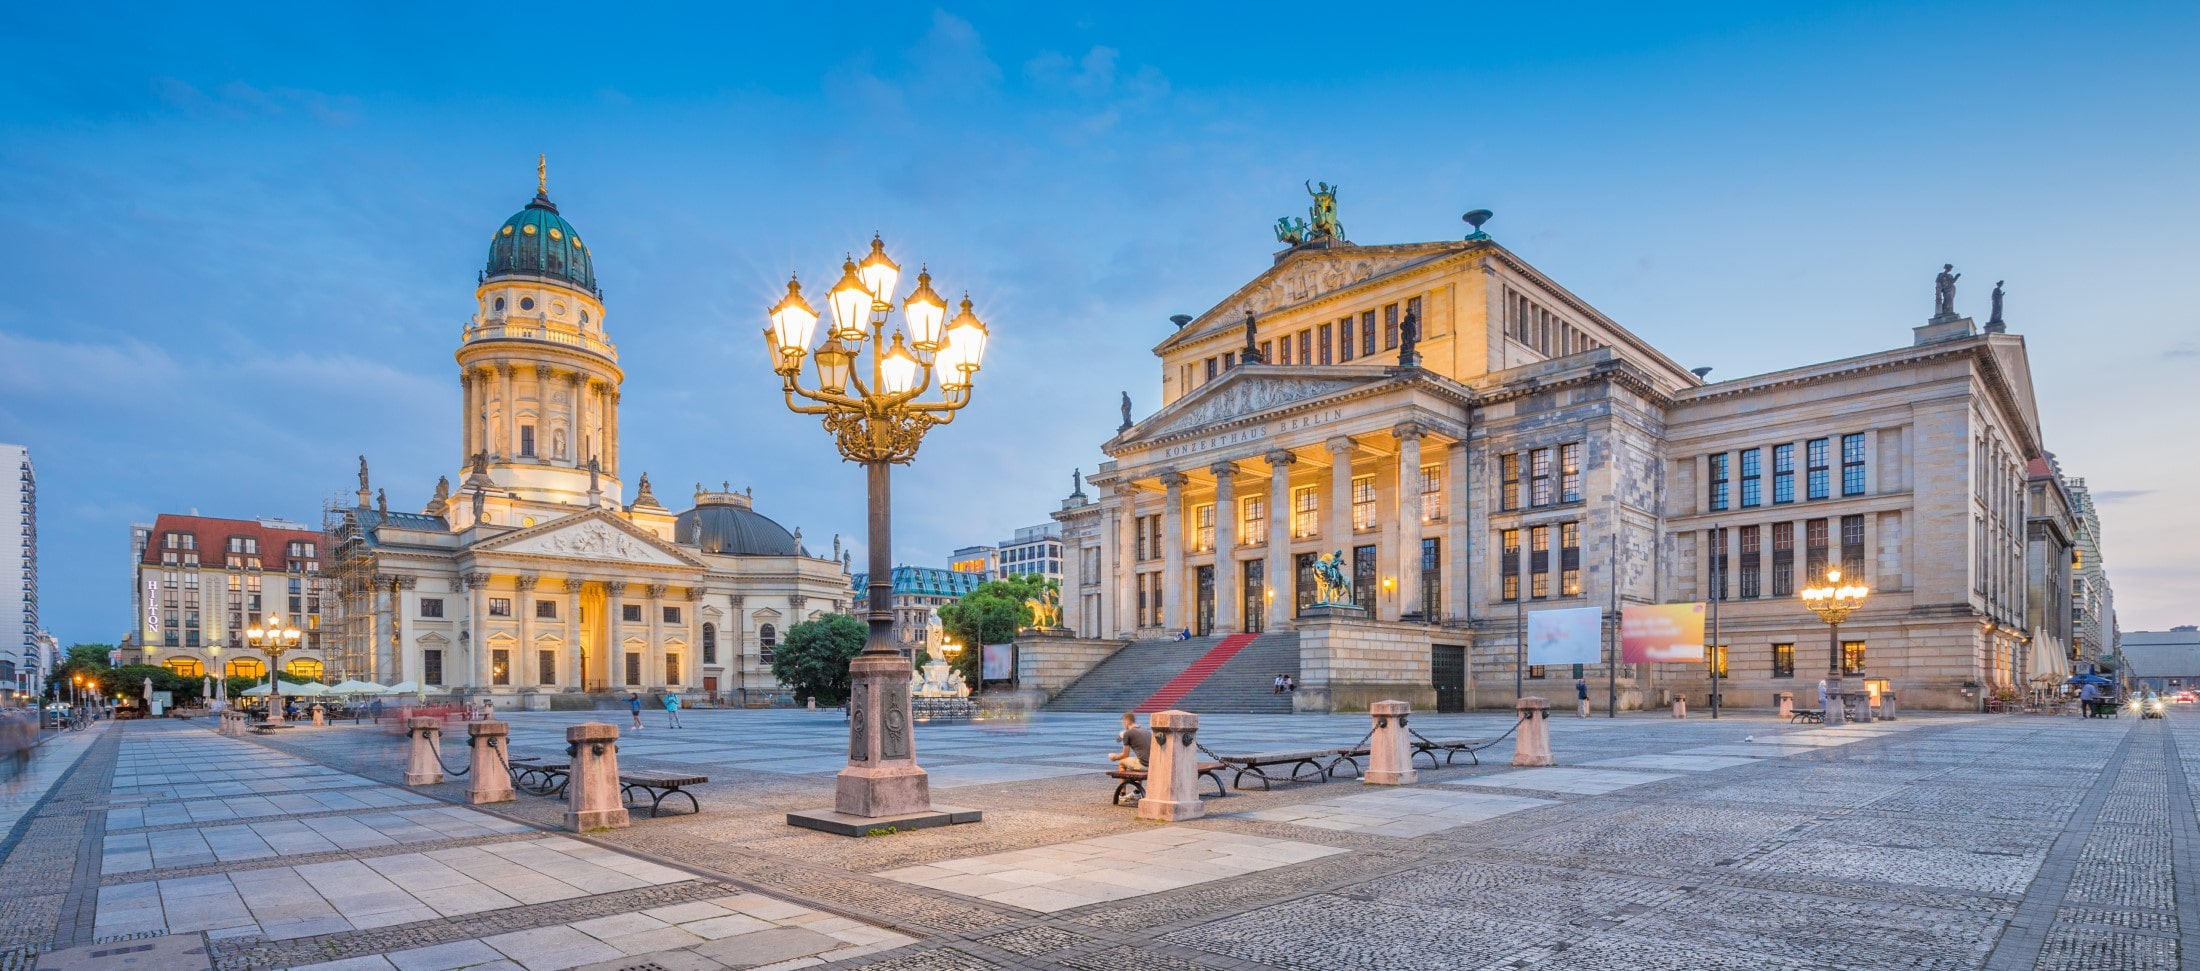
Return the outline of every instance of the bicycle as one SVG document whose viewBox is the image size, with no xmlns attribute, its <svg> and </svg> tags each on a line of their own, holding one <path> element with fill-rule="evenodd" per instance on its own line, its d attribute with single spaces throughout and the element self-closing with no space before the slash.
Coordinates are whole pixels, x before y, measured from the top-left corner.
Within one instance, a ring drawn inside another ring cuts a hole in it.
<svg viewBox="0 0 2200 971">
<path fill-rule="evenodd" d="M 80 714 L 72 714 L 68 720 L 68 728 L 72 731 L 86 731 L 90 725 L 90 718 Z"/>
</svg>

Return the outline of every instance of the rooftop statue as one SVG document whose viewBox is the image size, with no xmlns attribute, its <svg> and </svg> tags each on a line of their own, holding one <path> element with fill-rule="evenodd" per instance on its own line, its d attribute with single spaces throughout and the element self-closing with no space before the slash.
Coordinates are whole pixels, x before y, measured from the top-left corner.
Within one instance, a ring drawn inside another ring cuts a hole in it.
<svg viewBox="0 0 2200 971">
<path fill-rule="evenodd" d="M 1954 317 L 1955 284 L 1962 274 L 1952 273 L 1952 264 L 1945 264 L 1942 272 L 1935 277 L 1936 306 L 1935 316 Z"/>
<path fill-rule="evenodd" d="M 1121 412 L 1121 423 L 1118 432 L 1129 430 L 1133 424 L 1131 416 L 1132 406 L 1131 400 L 1126 390 L 1121 396 L 1120 408 Z"/>
<path fill-rule="evenodd" d="M 1306 239 L 1310 242 L 1326 240 L 1345 241 L 1345 235 L 1337 216 L 1336 195 L 1340 187 L 1324 182 L 1317 189 L 1314 184 L 1307 184 L 1307 190 L 1314 200 L 1309 212 L 1312 221 L 1307 231 Z"/>
</svg>

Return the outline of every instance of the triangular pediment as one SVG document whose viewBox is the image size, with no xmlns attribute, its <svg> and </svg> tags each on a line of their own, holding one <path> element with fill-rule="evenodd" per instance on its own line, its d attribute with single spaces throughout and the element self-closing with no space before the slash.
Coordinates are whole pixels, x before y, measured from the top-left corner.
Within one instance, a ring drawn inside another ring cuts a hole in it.
<svg viewBox="0 0 2200 971">
<path fill-rule="evenodd" d="M 1175 345 L 1227 330 L 1242 330 L 1244 316 L 1248 311 L 1263 316 L 1307 303 L 1419 263 L 1459 251 L 1468 245 L 1456 241 L 1376 246 L 1305 247 L 1286 252 L 1278 262 L 1160 343 L 1155 349 L 1157 354 Z"/>
<path fill-rule="evenodd" d="M 1318 401 L 1391 380 L 1387 373 L 1360 368 L 1268 369 L 1259 367 L 1237 368 L 1180 399 L 1108 443 L 1107 450 L 1112 453 L 1148 442 L 1197 430 L 1209 426 L 1313 406 Z"/>
<path fill-rule="evenodd" d="M 2026 425 L 2032 444 L 2045 441 L 2032 385 L 2027 350 L 2021 338 L 2016 340 L 1996 339 L 1989 342 L 1989 349 L 2008 388 L 2014 406 L 2019 413 L 2016 417 Z"/>
<path fill-rule="evenodd" d="M 654 535 L 605 510 L 594 509 L 490 539 L 473 547 L 475 554 L 492 553 L 689 568 L 704 568 L 704 562 L 666 543 Z"/>
</svg>

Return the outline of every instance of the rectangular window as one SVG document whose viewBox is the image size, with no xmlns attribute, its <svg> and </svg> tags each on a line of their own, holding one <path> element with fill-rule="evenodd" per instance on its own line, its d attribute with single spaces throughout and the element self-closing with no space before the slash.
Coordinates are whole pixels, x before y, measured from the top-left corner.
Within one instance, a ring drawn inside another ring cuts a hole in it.
<svg viewBox="0 0 2200 971">
<path fill-rule="evenodd" d="M 1271 340 L 1261 341 L 1260 348 L 1260 357 L 1262 362 L 1275 363 L 1274 348 L 1275 341 Z M 1288 353 L 1288 336 L 1285 340 L 1286 357 Z"/>
<path fill-rule="evenodd" d="M 1352 503 L 1352 525 L 1355 530 L 1372 529 L 1377 526 L 1376 511 L 1375 478 L 1371 475 L 1354 477 L 1350 483 Z"/>
<path fill-rule="evenodd" d="M 1784 597 L 1794 594 L 1794 524 L 1790 522 L 1774 523 L 1771 528 L 1772 564 L 1772 597 Z"/>
<path fill-rule="evenodd" d="M 1372 544 L 1353 547 L 1353 599 L 1360 608 L 1368 612 L 1368 616 L 1374 616 L 1377 579 L 1377 547 Z"/>
<path fill-rule="evenodd" d="M 1361 314 L 1362 356 L 1371 356 L 1376 353 L 1376 313 L 1372 309 Z"/>
<path fill-rule="evenodd" d="M 519 429 L 520 435 L 519 453 L 521 457 L 535 457 L 535 428 L 531 425 L 521 425 Z"/>
<path fill-rule="evenodd" d="M 1526 676 L 1527 679 L 1545 679 L 1547 676 L 1547 666 L 1538 664 L 1528 666 Z"/>
<path fill-rule="evenodd" d="M 1332 325 L 1325 323 L 1318 326 L 1318 337 L 1317 342 L 1320 365 L 1328 365 L 1332 363 Z"/>
<path fill-rule="evenodd" d="M 1500 545 L 1499 571 L 1501 578 L 1501 601 L 1513 601 L 1520 599 L 1520 579 L 1521 567 L 1520 530 L 1508 529 L 1500 532 Z"/>
<path fill-rule="evenodd" d="M 1204 365 L 1206 381 L 1211 381 L 1217 376 L 1218 370 L 1218 359 L 1214 357 L 1210 357 L 1205 359 Z"/>
<path fill-rule="evenodd" d="M 444 601 L 440 598 L 422 598 L 419 602 L 419 616 L 426 618 L 444 618 Z"/>
<path fill-rule="evenodd" d="M 1793 678 L 1795 673 L 1795 646 L 1791 643 L 1774 643 L 1772 647 L 1772 678 Z"/>
<path fill-rule="evenodd" d="M 1311 346 L 1311 330 L 1302 330 L 1299 334 L 1297 340 L 1300 364 L 1308 364 L 1313 363 L 1310 356 Z"/>
<path fill-rule="evenodd" d="M 1194 550 L 1198 552 L 1209 552 L 1215 548 L 1216 531 L 1215 506 L 1211 502 L 1194 507 L 1195 532 L 1194 539 Z"/>
<path fill-rule="evenodd" d="M 1721 601 L 1728 599 L 1731 566 L 1727 546 L 1729 537 L 1727 529 L 1715 528 L 1707 531 L 1707 544 L 1709 552 L 1707 567 L 1712 598 Z"/>
<path fill-rule="evenodd" d="M 1234 368 L 1236 364 L 1236 352 L 1225 352 L 1222 356 L 1222 362 L 1221 366 L 1222 370 L 1226 371 Z"/>
<path fill-rule="evenodd" d="M 1421 612 L 1424 619 L 1432 621 L 1441 616 L 1441 549 L 1440 540 L 1436 538 L 1426 538 L 1422 540 L 1421 561 Z"/>
<path fill-rule="evenodd" d="M 1842 495 L 1847 496 L 1858 496 L 1866 493 L 1865 435 L 1859 433 L 1843 435 L 1842 440 Z"/>
<path fill-rule="evenodd" d="M 641 684 L 642 654 L 630 652 L 625 655 L 625 683 L 630 686 L 637 686 Z"/>
<path fill-rule="evenodd" d="M 1340 336 L 1339 347 L 1339 363 L 1348 362 L 1356 357 L 1357 343 L 1354 336 L 1354 321 L 1352 317 L 1348 316 L 1339 321 Z"/>
<path fill-rule="evenodd" d="M 1580 524 L 1576 522 L 1560 524 L 1560 596 L 1577 596 L 1583 593 L 1582 580 L 1580 538 Z"/>
<path fill-rule="evenodd" d="M 1277 342 L 1278 356 L 1273 363 L 1284 365 L 1292 364 L 1292 351 L 1293 341 L 1291 335 L 1287 334 L 1280 337 Z"/>
<path fill-rule="evenodd" d="M 1292 490 L 1293 507 L 1291 529 L 1294 538 L 1304 538 L 1314 536 L 1318 529 L 1319 501 L 1318 489 L 1314 487 L 1303 487 Z"/>
<path fill-rule="evenodd" d="M 1261 543 L 1266 541 L 1267 525 L 1266 496 L 1255 494 L 1241 500 L 1242 515 L 1241 542 L 1252 543 Z"/>
<path fill-rule="evenodd" d="M 1294 556 L 1295 596 L 1295 613 L 1301 614 L 1314 603 L 1316 596 L 1316 585 L 1313 572 L 1313 565 L 1319 554 L 1301 553 Z"/>
<path fill-rule="evenodd" d="M 1708 476 L 1709 487 L 1708 500 L 1708 508 L 1713 511 L 1724 511 L 1729 509 L 1730 466 L 1729 465 L 1730 455 L 1724 452 L 1711 454 L 1708 458 L 1709 471 Z"/>
<path fill-rule="evenodd" d="M 1861 515 L 1848 515 L 1841 518 L 1842 567 L 1846 582 L 1862 582 L 1865 578 L 1864 548 L 1865 528 L 1865 517 Z"/>
<path fill-rule="evenodd" d="M 1727 646 L 1722 644 L 1713 646 L 1707 646 L 1705 651 L 1707 670 L 1712 676 L 1723 679 L 1729 677 L 1727 665 Z"/>
<path fill-rule="evenodd" d="M 1149 577 L 1151 617 L 1149 622 L 1154 626 L 1159 626 L 1164 620 L 1165 593 L 1162 573 L 1150 573 Z"/>
<path fill-rule="evenodd" d="M 1552 476 L 1552 448 L 1530 450 L 1530 504 L 1535 507 L 1542 507 L 1552 504 L 1554 495 Z"/>
<path fill-rule="evenodd" d="M 1782 444 L 1773 447 L 1773 477 L 1774 481 L 1773 502 L 1777 504 L 1790 503 L 1794 501 L 1794 446 L 1790 444 Z"/>
<path fill-rule="evenodd" d="M 1399 305 L 1394 303 L 1386 305 L 1383 309 L 1383 348 L 1387 350 L 1396 349 L 1399 341 Z"/>
<path fill-rule="evenodd" d="M 512 615 L 512 606 L 510 598 L 490 598 L 488 605 L 488 615 L 492 617 L 508 617 Z"/>
<path fill-rule="evenodd" d="M 1752 448 L 1741 451 L 1741 508 L 1754 508 L 1762 505 L 1761 479 L 1761 449 Z"/>
<path fill-rule="evenodd" d="M 1438 465 L 1425 465 L 1421 468 L 1420 483 L 1421 517 L 1424 522 L 1434 522 L 1444 519 L 1443 504 L 1443 490 L 1442 467 Z"/>
<path fill-rule="evenodd" d="M 677 685 L 681 683 L 681 674 L 680 655 L 673 653 L 668 653 L 665 658 L 665 676 L 667 685 Z"/>
<path fill-rule="evenodd" d="M 666 624 L 682 624 L 682 608 L 677 606 L 662 606 L 662 622 Z"/>
<path fill-rule="evenodd" d="M 1136 626 L 1142 627 L 1147 626 L 1146 622 L 1149 594 L 1147 588 L 1147 574 L 1139 573 L 1136 577 L 1137 600 L 1136 605 Z"/>
<path fill-rule="evenodd" d="M 1829 497 L 1829 468 L 1828 439 L 1821 438 L 1809 440 L 1806 444 L 1807 480 L 1807 498 L 1811 500 L 1825 499 Z"/>
<path fill-rule="evenodd" d="M 1816 582 L 1824 576 L 1828 563 L 1828 519 L 1819 518 L 1805 521 L 1805 550 L 1806 554 L 1805 579 L 1806 584 Z"/>
<path fill-rule="evenodd" d="M 623 622 L 634 623 L 639 623 L 643 622 L 642 604 L 621 604 L 621 617 Z"/>
<path fill-rule="evenodd" d="M 1570 443 L 1560 446 L 1560 501 L 1568 503 L 1583 501 L 1582 485 L 1581 454 L 1582 447 L 1581 443 Z"/>
<path fill-rule="evenodd" d="M 1148 516 L 1135 516 L 1133 520 L 1135 542 L 1133 560 L 1137 562 L 1149 560 L 1149 538 L 1147 532 Z"/>
<path fill-rule="evenodd" d="M 556 600 L 537 599 L 534 604 L 534 615 L 536 619 L 545 620 L 554 620 L 558 618 L 558 605 Z"/>
<path fill-rule="evenodd" d="M 1745 599 L 1755 599 L 1761 597 L 1761 536 L 1762 526 L 1742 526 L 1739 531 L 1740 551 L 1740 598 Z"/>
<path fill-rule="evenodd" d="M 1844 676 L 1852 676 L 1864 674 L 1866 667 L 1866 641 L 1844 641 L 1842 645 L 1842 672 Z"/>
<path fill-rule="evenodd" d="M 492 650 L 492 683 L 496 685 L 511 685 L 511 674 L 509 668 L 510 654 L 509 650 Z"/>
<path fill-rule="evenodd" d="M 1500 458 L 1500 473 L 1499 498 L 1501 510 L 1508 511 L 1519 509 L 1520 496 L 1520 457 L 1518 453 L 1507 453 Z"/>
<path fill-rule="evenodd" d="M 537 684 L 547 686 L 556 684 L 556 652 L 552 650 L 538 650 L 538 677 Z"/>
<path fill-rule="evenodd" d="M 426 685 L 444 686 L 443 657 L 443 652 L 438 649 L 425 649 L 423 653 L 423 680 Z"/>
<path fill-rule="evenodd" d="M 1536 526 L 1530 528 L 1529 570 L 1530 574 L 1530 599 L 1547 599 L 1550 595 L 1550 526 Z"/>
</svg>

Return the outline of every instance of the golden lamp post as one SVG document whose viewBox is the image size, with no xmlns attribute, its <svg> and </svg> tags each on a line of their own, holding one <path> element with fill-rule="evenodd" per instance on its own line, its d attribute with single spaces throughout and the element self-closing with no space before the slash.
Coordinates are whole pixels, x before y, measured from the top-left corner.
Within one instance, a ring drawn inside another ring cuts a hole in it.
<svg viewBox="0 0 2200 971">
<path fill-rule="evenodd" d="M 1827 569 L 1822 583 L 1805 587 L 1798 593 L 1804 604 L 1830 626 L 1829 670 L 1823 724 L 1836 727 L 1846 721 L 1841 692 L 1843 665 L 1842 649 L 1838 633 L 1840 624 L 1863 603 L 1870 591 L 1863 584 L 1843 585 L 1841 571 L 1836 567 Z"/>
<path fill-rule="evenodd" d="M 833 812 L 789 815 L 790 823 L 861 837 L 863 822 L 906 816 L 905 827 L 976 821 L 976 813 L 933 811 L 926 772 L 916 764 L 913 747 L 908 664 L 893 644 L 890 466 L 912 462 L 924 434 L 967 405 L 989 334 L 966 296 L 952 320 L 925 270 L 901 305 L 902 326 L 889 327 L 900 270 L 877 237 L 861 264 L 850 258 L 826 298 L 831 316 L 821 345 L 811 348 L 820 316 L 803 297 L 799 282 L 790 280 L 785 297 L 770 309 L 764 334 L 792 412 L 819 416 L 845 459 L 865 466 L 868 489 L 868 634 L 863 652 L 851 662 L 849 762 L 837 777 Z M 805 356 L 814 358 L 813 386 L 803 386 Z M 936 383 L 939 397 L 926 399 Z"/>
<path fill-rule="evenodd" d="M 264 625 L 254 625 L 246 631 L 247 646 L 268 655 L 270 663 L 268 681 L 270 689 L 268 723 L 278 725 L 284 722 L 277 672 L 280 668 L 280 658 L 282 654 L 298 646 L 302 635 L 298 629 L 289 625 L 279 616 L 270 616 Z"/>
</svg>

